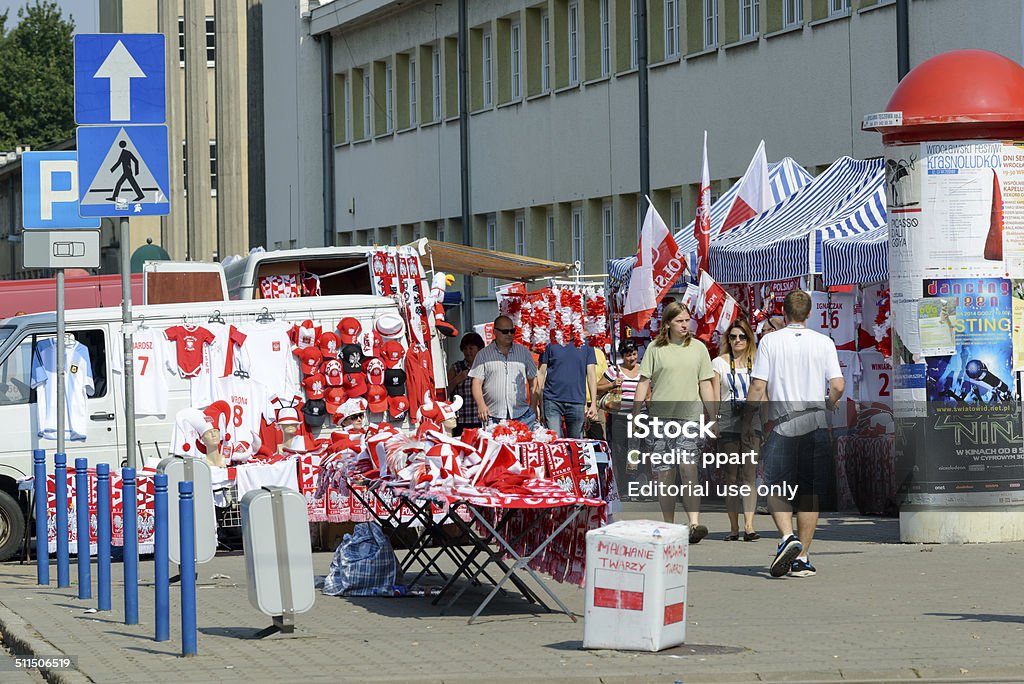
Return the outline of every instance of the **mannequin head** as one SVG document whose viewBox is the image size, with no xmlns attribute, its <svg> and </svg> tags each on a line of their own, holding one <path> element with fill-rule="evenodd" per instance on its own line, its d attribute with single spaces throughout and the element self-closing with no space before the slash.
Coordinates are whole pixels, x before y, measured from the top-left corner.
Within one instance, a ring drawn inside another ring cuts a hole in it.
<svg viewBox="0 0 1024 684">
<path fill-rule="evenodd" d="M 285 442 L 295 437 L 298 432 L 298 427 L 299 427 L 297 423 L 283 423 L 279 426 L 282 432 Z"/>
<path fill-rule="evenodd" d="M 221 440 L 221 434 L 218 428 L 210 428 L 201 434 L 201 440 L 206 449 L 206 460 L 212 466 L 223 468 L 227 466 L 226 461 L 220 450 Z"/>
</svg>

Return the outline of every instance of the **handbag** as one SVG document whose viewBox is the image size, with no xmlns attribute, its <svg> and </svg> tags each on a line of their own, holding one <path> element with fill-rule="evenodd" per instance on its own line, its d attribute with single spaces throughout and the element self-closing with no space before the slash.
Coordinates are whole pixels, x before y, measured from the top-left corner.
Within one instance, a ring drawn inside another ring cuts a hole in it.
<svg viewBox="0 0 1024 684">
<path fill-rule="evenodd" d="M 598 407 L 605 412 L 613 413 L 617 412 L 621 409 L 622 401 L 622 392 L 621 387 L 617 387 L 610 390 L 600 397 L 598 401 Z"/>
</svg>

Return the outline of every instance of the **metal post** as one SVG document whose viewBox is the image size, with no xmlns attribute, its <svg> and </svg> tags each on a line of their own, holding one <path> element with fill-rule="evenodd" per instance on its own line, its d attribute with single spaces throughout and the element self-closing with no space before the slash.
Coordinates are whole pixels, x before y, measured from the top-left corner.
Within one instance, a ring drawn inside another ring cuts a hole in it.
<svg viewBox="0 0 1024 684">
<path fill-rule="evenodd" d="M 55 453 L 55 484 L 56 544 L 58 588 L 66 588 L 70 586 L 69 567 L 68 511 L 66 454 L 62 453 Z"/>
<path fill-rule="evenodd" d="M 179 482 L 179 517 L 181 608 L 182 656 L 193 656 L 197 654 L 196 613 L 196 570 L 195 555 L 193 482 L 185 480 Z"/>
<path fill-rule="evenodd" d="M 36 448 L 33 452 L 33 475 L 37 572 L 37 584 L 48 586 L 50 581 L 49 568 L 48 535 L 48 524 L 46 475 L 45 450 Z"/>
<path fill-rule="evenodd" d="M 155 486 L 154 512 L 155 516 L 154 545 L 155 609 L 155 641 L 169 641 L 169 571 L 168 548 L 168 479 L 166 473 L 157 473 L 154 478 Z"/>
<path fill-rule="evenodd" d="M 637 37 L 638 41 L 637 52 L 639 111 L 639 160 L 640 182 L 640 197 L 639 202 L 642 212 L 646 211 L 650 193 L 650 147 L 648 79 L 648 42 L 647 9 L 645 0 L 637 0 Z"/>
<path fill-rule="evenodd" d="M 96 487 L 97 513 L 97 581 L 98 611 L 111 611 L 111 492 L 110 465 L 106 463 L 99 463 L 96 469 L 97 478 Z"/>
<path fill-rule="evenodd" d="M 898 77 L 900 82 L 909 73 L 910 69 L 909 46 L 909 0 L 896 0 L 896 18 Z"/>
<path fill-rule="evenodd" d="M 468 246 L 472 244 L 472 231 L 470 181 L 470 150 L 468 98 L 469 86 L 468 63 L 467 53 L 468 47 L 467 0 L 458 0 L 458 98 L 460 126 L 460 163 L 462 243 Z M 464 275 L 463 295 L 465 318 L 462 325 L 466 329 L 471 329 L 473 322 L 473 275 Z"/>
<path fill-rule="evenodd" d="M 65 274 L 63 269 L 56 269 L 56 337 L 55 341 L 56 359 L 56 407 L 57 451 L 65 454 L 66 397 L 65 392 L 65 376 L 66 352 L 64 339 L 65 331 Z"/>
<path fill-rule="evenodd" d="M 138 624 L 138 569 L 137 490 L 135 469 L 130 467 L 122 468 L 123 545 L 124 598 L 125 614 L 125 624 Z M 130 377 L 126 371 L 125 378 Z"/>
<path fill-rule="evenodd" d="M 120 217 L 120 252 L 122 287 L 123 367 L 123 376 L 126 380 L 124 384 L 125 415 L 126 462 L 128 467 L 134 470 L 137 466 L 137 458 L 134 404 L 134 388 L 132 310 L 131 294 L 130 242 L 129 221 L 128 217 Z"/>
<path fill-rule="evenodd" d="M 75 489 L 77 540 L 78 599 L 91 599 L 91 569 L 89 507 L 88 459 L 80 457 L 75 459 Z"/>
</svg>

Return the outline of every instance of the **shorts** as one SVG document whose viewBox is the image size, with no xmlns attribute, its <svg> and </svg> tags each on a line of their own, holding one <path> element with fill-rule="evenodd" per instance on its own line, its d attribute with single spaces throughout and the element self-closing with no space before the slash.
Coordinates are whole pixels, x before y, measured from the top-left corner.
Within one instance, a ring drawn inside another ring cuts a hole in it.
<svg viewBox="0 0 1024 684">
<path fill-rule="evenodd" d="M 665 453 L 675 449 L 678 455 L 685 451 L 696 455 L 692 457 L 699 464 L 703 453 L 703 442 L 697 439 L 681 438 L 674 439 L 649 437 L 644 442 L 643 450 L 647 453 Z M 682 463 L 676 464 L 669 464 L 659 463 L 650 465 L 652 471 L 656 473 L 668 472 L 674 469 L 683 467 Z"/>
<path fill-rule="evenodd" d="M 767 437 L 760 451 L 760 457 L 764 464 L 764 484 L 769 486 L 786 484 L 798 486 L 796 494 L 797 499 L 812 496 L 823 497 L 828 495 L 830 488 L 832 468 L 832 446 L 829 432 L 824 429 L 817 429 L 803 435 L 792 437 L 786 437 L 774 432 Z"/>
</svg>

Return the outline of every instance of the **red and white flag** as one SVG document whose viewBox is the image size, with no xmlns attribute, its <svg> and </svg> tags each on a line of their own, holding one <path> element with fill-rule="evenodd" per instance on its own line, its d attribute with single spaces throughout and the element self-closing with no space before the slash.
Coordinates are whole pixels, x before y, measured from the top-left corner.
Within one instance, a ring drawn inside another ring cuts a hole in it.
<svg viewBox="0 0 1024 684">
<path fill-rule="evenodd" d="M 773 205 L 769 185 L 768 168 L 766 158 L 764 141 L 762 139 L 744 175 L 740 180 L 737 193 L 722 225 L 720 233 L 724 233 L 770 208 Z"/>
<path fill-rule="evenodd" d="M 705 130 L 704 138 L 701 181 L 694 225 L 694 235 L 698 244 L 698 263 L 696 267 L 696 272 L 709 270 L 709 253 L 711 236 L 710 207 L 711 203 L 709 174 L 707 156 L 707 134 Z"/>
<path fill-rule="evenodd" d="M 635 330 L 644 329 L 658 303 L 679 278 L 685 267 L 685 259 L 667 226 L 650 201 L 641 232 L 637 254 L 623 308 L 623 322 Z"/>
</svg>

